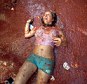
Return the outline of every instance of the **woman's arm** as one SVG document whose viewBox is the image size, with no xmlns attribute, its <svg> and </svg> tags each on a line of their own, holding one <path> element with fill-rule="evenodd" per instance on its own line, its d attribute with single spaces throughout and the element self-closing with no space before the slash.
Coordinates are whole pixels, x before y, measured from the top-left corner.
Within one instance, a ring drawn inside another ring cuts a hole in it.
<svg viewBox="0 0 87 84">
<path fill-rule="evenodd" d="M 26 24 L 25 27 L 25 38 L 28 38 L 34 36 L 35 32 L 35 28 L 30 31 L 29 27 L 31 22 L 32 22 L 32 19 L 29 19 Z"/>
</svg>

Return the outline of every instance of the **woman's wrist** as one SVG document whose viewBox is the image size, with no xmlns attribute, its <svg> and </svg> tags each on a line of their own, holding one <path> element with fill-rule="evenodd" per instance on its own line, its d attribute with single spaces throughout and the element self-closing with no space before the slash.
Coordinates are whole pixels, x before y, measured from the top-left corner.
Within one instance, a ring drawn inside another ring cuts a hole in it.
<svg viewBox="0 0 87 84">
<path fill-rule="evenodd" d="M 26 24 L 27 25 L 29 25 L 31 23 L 27 21 Z"/>
<path fill-rule="evenodd" d="M 29 26 L 29 23 L 27 21 L 25 27 L 26 28 L 30 27 Z"/>
</svg>

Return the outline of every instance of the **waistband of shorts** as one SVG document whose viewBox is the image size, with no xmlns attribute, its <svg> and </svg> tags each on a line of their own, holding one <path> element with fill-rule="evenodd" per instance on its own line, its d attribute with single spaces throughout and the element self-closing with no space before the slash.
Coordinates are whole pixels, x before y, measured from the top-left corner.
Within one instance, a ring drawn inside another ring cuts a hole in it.
<svg viewBox="0 0 87 84">
<path fill-rule="evenodd" d="M 47 59 L 53 62 L 55 61 L 48 58 L 40 56 L 36 54 L 32 53 L 31 55 L 36 56 L 42 58 Z"/>
</svg>

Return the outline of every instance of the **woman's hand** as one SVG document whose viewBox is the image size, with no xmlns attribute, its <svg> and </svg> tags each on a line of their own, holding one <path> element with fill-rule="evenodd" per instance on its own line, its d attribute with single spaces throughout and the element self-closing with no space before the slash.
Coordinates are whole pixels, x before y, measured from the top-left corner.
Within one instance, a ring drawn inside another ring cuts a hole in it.
<svg viewBox="0 0 87 84">
<path fill-rule="evenodd" d="M 61 38 L 57 37 L 55 37 L 53 39 L 54 43 L 55 44 L 53 45 L 60 46 L 62 41 L 61 42 Z"/>
<path fill-rule="evenodd" d="M 32 23 L 34 20 L 34 18 L 30 18 L 32 19 L 28 19 L 27 22 L 28 23 Z"/>
</svg>

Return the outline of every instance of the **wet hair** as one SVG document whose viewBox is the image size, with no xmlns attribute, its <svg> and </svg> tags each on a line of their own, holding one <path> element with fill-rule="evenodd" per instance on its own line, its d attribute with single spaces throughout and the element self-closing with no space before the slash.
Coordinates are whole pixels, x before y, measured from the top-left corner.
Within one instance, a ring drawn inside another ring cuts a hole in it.
<svg viewBox="0 0 87 84">
<path fill-rule="evenodd" d="M 43 16 L 41 19 L 41 23 L 42 21 L 43 26 L 55 26 L 57 22 L 57 16 L 55 12 L 51 12 L 52 18 L 53 19 L 52 24 L 45 24 L 43 20 Z"/>
</svg>

